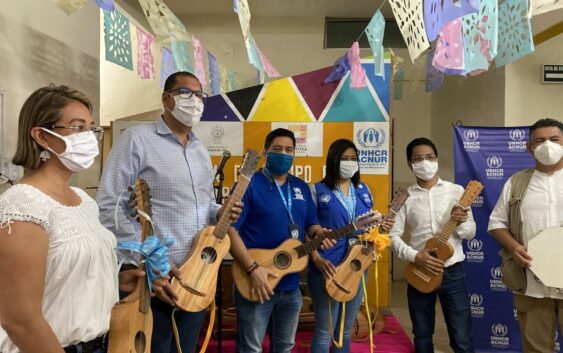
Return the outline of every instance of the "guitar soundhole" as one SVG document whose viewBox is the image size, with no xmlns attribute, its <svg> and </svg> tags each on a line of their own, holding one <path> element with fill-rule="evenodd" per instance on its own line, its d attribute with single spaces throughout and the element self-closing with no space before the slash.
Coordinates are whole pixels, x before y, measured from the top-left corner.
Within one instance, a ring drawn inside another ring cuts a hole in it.
<svg viewBox="0 0 563 353">
<path fill-rule="evenodd" d="M 282 251 L 277 253 L 276 253 L 274 257 L 274 263 L 277 268 L 281 269 L 285 269 L 289 267 L 291 263 L 291 257 L 288 252 Z"/>
<path fill-rule="evenodd" d="M 140 331 L 136 334 L 135 339 L 135 349 L 137 353 L 145 353 L 146 351 L 146 339 L 145 334 L 141 331 Z"/>
<path fill-rule="evenodd" d="M 215 249 L 211 247 L 207 247 L 203 249 L 201 253 L 201 257 L 202 261 L 206 264 L 211 264 L 215 262 L 217 258 L 217 253 Z"/>
<path fill-rule="evenodd" d="M 357 272 L 361 270 L 361 262 L 359 260 L 355 259 L 350 262 L 350 267 L 353 272 Z"/>
</svg>

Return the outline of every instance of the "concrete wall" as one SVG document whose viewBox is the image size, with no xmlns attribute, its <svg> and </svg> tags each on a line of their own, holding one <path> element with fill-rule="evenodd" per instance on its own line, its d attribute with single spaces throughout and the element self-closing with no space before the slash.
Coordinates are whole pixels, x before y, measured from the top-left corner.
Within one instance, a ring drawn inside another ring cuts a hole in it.
<svg viewBox="0 0 563 353">
<path fill-rule="evenodd" d="M 0 136 L 6 137 L 2 144 L 6 151 L 1 151 L 4 156 L 12 157 L 16 148 L 19 110 L 27 97 L 35 90 L 50 83 L 64 84 L 82 91 L 90 98 L 94 106 L 94 118 L 99 119 L 99 11 L 94 1 L 88 1 L 85 6 L 72 16 L 68 16 L 50 1 L 20 0 L 16 1 L 0 0 L 0 63 L 0 89 L 6 94 L 5 121 L 4 130 Z M 96 183 L 97 168 L 93 166 L 92 170 L 74 178 L 72 183 L 84 186 Z"/>
</svg>

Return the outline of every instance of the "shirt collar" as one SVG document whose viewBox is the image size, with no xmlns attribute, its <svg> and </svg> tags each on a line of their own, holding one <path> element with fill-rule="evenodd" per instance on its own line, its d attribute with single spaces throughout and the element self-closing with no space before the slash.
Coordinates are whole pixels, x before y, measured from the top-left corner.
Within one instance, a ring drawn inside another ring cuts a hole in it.
<svg viewBox="0 0 563 353">
<path fill-rule="evenodd" d="M 416 183 L 411 186 L 412 191 L 413 190 L 429 190 L 424 188 L 423 188 L 418 185 L 418 183 Z M 437 182 L 431 189 L 435 187 L 442 186 L 444 185 L 444 181 L 439 177 Z"/>
<path fill-rule="evenodd" d="M 160 116 L 155 120 L 156 131 L 158 134 L 163 135 L 171 135 L 175 137 L 175 135 L 170 129 L 163 119 L 163 118 L 164 117 Z M 189 140 L 190 142 L 199 140 L 195 134 L 194 135 L 193 128 L 192 127 L 192 131 L 190 131 L 189 136 Z"/>
</svg>

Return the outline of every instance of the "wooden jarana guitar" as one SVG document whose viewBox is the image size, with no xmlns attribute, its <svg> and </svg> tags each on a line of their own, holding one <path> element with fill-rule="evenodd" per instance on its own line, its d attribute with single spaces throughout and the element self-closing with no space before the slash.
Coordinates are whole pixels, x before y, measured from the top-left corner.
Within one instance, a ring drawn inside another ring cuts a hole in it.
<svg viewBox="0 0 563 353">
<path fill-rule="evenodd" d="M 429 293 L 437 289 L 441 285 L 443 274 L 427 270 L 414 263 L 409 263 L 405 270 L 405 278 L 409 284 L 421 292 L 425 293 Z M 445 261 L 453 255 L 454 251 L 452 246 L 448 242 L 449 238 L 457 226 L 457 222 L 450 218 L 441 231 L 426 242 L 425 249 L 437 249 L 431 253 L 440 260 Z M 464 207 L 469 207 L 481 192 L 483 190 L 483 186 L 480 182 L 472 180 L 468 184 L 458 204 Z"/>
<path fill-rule="evenodd" d="M 216 226 L 209 226 L 200 231 L 194 240 L 186 259 L 179 268 L 181 275 L 180 279 L 172 278 L 171 285 L 178 298 L 175 302 L 178 308 L 190 312 L 198 312 L 208 307 L 214 298 L 216 291 L 218 270 L 224 257 L 230 248 L 230 240 L 226 233 L 231 225 L 231 210 L 235 203 L 241 200 L 251 180 L 259 160 L 259 154 L 253 150 L 248 150 L 244 158 L 236 187 L 227 202 L 225 209 Z"/>
<path fill-rule="evenodd" d="M 108 353 L 150 353 L 151 341 L 153 326 L 153 318 L 150 306 L 150 293 L 146 277 L 139 277 L 137 284 L 136 289 L 125 298 L 121 300 L 113 307 L 111 315 L 108 343 Z M 128 205 L 137 207 L 132 210 L 132 215 L 136 217 L 141 225 L 141 241 L 144 242 L 147 237 L 153 233 L 152 225 L 149 220 L 139 214 L 137 210 L 143 211 L 147 215 L 151 216 L 151 209 L 149 191 L 149 187 L 143 179 L 137 179 L 131 194 Z M 140 264 L 140 269 L 145 271 L 145 264 L 141 255 Z"/>
<path fill-rule="evenodd" d="M 328 295 L 335 300 L 341 302 L 347 302 L 351 300 L 356 296 L 362 276 L 366 270 L 373 263 L 374 249 L 373 244 L 369 242 L 359 242 L 350 247 L 346 256 L 342 262 L 336 268 L 336 273 L 334 277 L 325 281 L 325 287 Z M 404 190 L 399 190 L 394 197 L 390 204 L 389 209 L 382 222 L 386 220 L 393 219 L 401 207 L 409 196 L 408 192 Z"/>
<path fill-rule="evenodd" d="M 302 271 L 306 266 L 308 262 L 309 254 L 320 248 L 323 238 L 329 238 L 336 239 L 349 234 L 359 229 L 365 229 L 379 224 L 381 220 L 381 216 L 373 212 L 369 212 L 356 218 L 353 222 L 346 226 L 332 232 L 325 236 L 319 236 L 310 241 L 303 243 L 296 239 L 290 238 L 274 249 L 249 249 L 248 251 L 251 257 L 261 266 L 269 269 L 278 276 L 277 278 L 269 277 L 268 282 L 273 289 L 281 279 L 285 275 Z M 252 293 L 252 282 L 250 277 L 239 263 L 235 261 L 233 265 L 233 278 L 238 290 L 243 297 L 250 301 L 258 301 L 257 296 Z"/>
</svg>

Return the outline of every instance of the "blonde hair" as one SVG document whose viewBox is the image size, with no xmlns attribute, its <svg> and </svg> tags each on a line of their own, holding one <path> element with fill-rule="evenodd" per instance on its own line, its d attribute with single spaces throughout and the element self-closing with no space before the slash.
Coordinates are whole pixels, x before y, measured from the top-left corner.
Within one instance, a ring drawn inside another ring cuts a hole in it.
<svg viewBox="0 0 563 353">
<path fill-rule="evenodd" d="M 57 86 L 52 84 L 47 87 L 43 87 L 38 89 L 31 94 L 22 106 L 19 117 L 17 149 L 12 161 L 16 165 L 20 165 L 25 169 L 29 169 L 33 170 L 38 168 L 40 164 L 40 160 L 39 156 L 42 149 L 31 136 L 31 128 L 54 125 L 61 117 L 61 112 L 67 105 L 73 101 L 80 102 L 92 112 L 92 105 L 88 98 L 81 92 L 63 85 Z"/>
</svg>

